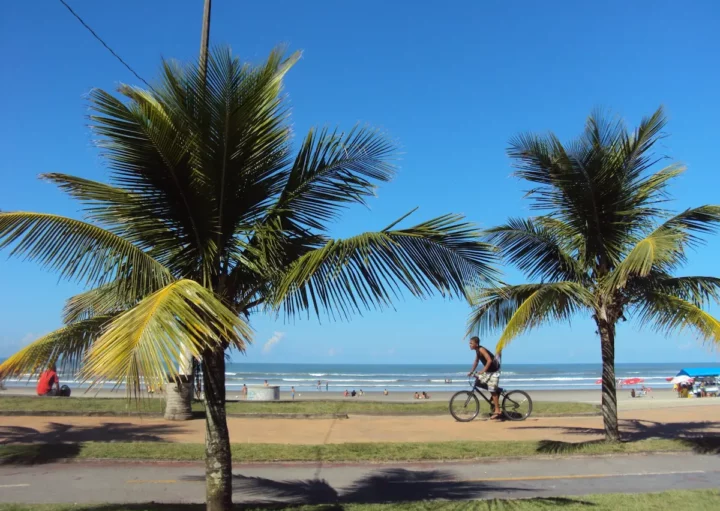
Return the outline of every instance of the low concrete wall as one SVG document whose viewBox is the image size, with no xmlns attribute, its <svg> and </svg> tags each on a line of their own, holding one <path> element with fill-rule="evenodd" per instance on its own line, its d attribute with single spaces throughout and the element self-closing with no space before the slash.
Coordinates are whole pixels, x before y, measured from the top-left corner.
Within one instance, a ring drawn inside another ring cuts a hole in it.
<svg viewBox="0 0 720 511">
<path fill-rule="evenodd" d="M 247 399 L 249 401 L 278 401 L 280 398 L 280 386 L 248 386 Z"/>
</svg>

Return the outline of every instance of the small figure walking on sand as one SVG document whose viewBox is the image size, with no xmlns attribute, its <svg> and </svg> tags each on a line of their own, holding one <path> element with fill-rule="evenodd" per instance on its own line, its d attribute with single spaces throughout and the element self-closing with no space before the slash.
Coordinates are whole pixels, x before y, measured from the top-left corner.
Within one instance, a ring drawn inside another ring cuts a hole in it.
<svg viewBox="0 0 720 511">
<path fill-rule="evenodd" d="M 320 391 L 322 390 L 322 384 L 320 380 L 318 380 L 317 385 L 317 390 Z"/>
<path fill-rule="evenodd" d="M 243 384 L 241 391 L 242 398 L 246 400 L 248 391 L 246 384 Z"/>
<path fill-rule="evenodd" d="M 291 396 L 292 400 L 295 400 L 295 390 L 293 385 L 291 388 Z"/>
<path fill-rule="evenodd" d="M 327 381 L 326 380 L 325 387 L 326 392 L 330 391 L 329 390 L 329 382 Z"/>
</svg>

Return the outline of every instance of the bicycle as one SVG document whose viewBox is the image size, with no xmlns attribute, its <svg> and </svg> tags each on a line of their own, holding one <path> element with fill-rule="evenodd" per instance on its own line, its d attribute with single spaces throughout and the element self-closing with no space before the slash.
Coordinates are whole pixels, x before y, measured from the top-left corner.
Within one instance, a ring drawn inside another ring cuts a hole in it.
<svg viewBox="0 0 720 511">
<path fill-rule="evenodd" d="M 476 378 L 472 377 L 469 381 L 471 387 L 471 391 L 460 391 L 454 394 L 450 399 L 449 408 L 450 413 L 458 422 L 469 422 L 475 419 L 480 413 L 480 402 L 477 396 L 478 393 L 487 403 L 492 410 L 493 406 L 490 396 L 489 398 L 482 390 L 487 390 L 487 385 L 478 386 Z M 504 417 L 509 420 L 514 421 L 521 421 L 527 419 L 532 412 L 533 407 L 532 400 L 526 392 L 517 390 L 507 392 L 500 387 L 501 409 Z"/>
</svg>

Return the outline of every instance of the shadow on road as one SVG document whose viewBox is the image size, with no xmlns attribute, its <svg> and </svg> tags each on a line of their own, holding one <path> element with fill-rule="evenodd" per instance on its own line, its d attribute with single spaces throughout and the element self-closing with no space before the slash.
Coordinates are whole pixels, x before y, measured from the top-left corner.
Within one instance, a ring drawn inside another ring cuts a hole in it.
<svg viewBox="0 0 720 511">
<path fill-rule="evenodd" d="M 155 511 L 205 511 L 205 504 L 162 504 L 153 502 L 140 504 L 110 504 L 91 506 L 83 506 L 81 511 L 147 511 L 151 509 Z M 584 501 L 580 498 L 558 498 L 538 498 L 524 499 L 523 502 L 531 505 L 535 503 L 541 505 L 543 509 L 550 509 L 573 506 L 575 510 L 579 507 L 596 507 L 595 503 Z M 281 510 L 306 509 L 304 504 L 289 504 L 279 503 L 251 504 L 243 503 L 233 505 L 233 511 L 246 511 L 250 508 L 256 510 Z M 513 501 L 493 499 L 487 501 L 487 509 L 505 509 L 510 510 L 514 508 Z M 313 511 L 342 511 L 346 509 L 345 504 L 336 503 L 313 507 Z M 442 509 L 446 507 L 441 504 L 434 505 L 430 503 L 434 507 L 425 506 L 420 509 Z M 461 509 L 474 509 L 471 502 Z M 449 509 L 455 509 L 456 504 Z"/>
<path fill-rule="evenodd" d="M 646 420 L 626 419 L 620 419 L 619 424 L 623 441 L 636 441 L 648 439 L 662 439 L 679 440 L 699 454 L 720 454 L 720 434 L 713 431 L 720 428 L 720 422 L 710 421 L 678 423 L 664 423 Z M 587 446 L 602 444 L 605 440 L 596 440 L 581 442 L 569 442 L 545 440 L 540 443 L 537 451 L 550 454 L 562 454 L 575 452 Z M 518 426 L 513 429 L 552 429 L 568 435 L 603 435 L 603 428 L 559 426 Z"/>
<path fill-rule="evenodd" d="M 182 430 L 182 426 L 170 424 L 158 424 L 106 423 L 90 426 L 81 426 L 52 422 L 45 432 L 30 427 L 10 426 L 0 426 L 0 444 L 3 448 L 0 457 L 0 465 L 27 465 L 52 462 L 61 459 L 75 458 L 79 453 L 81 448 L 80 442 L 96 441 L 101 442 L 165 442 L 163 435 L 171 434 Z"/>
<path fill-rule="evenodd" d="M 479 481 L 465 481 L 455 479 L 451 473 L 439 470 L 422 471 L 394 468 L 378 470 L 356 481 L 347 488 L 336 489 L 323 479 L 293 480 L 276 480 L 258 477 L 234 476 L 233 491 L 249 501 L 246 505 L 260 507 L 275 506 L 281 503 L 285 505 L 329 505 L 336 506 L 328 509 L 341 509 L 344 504 L 373 504 L 414 502 L 436 500 L 454 501 L 480 499 L 485 497 L 491 492 L 501 492 L 512 491 L 521 492 L 533 490 L 518 487 L 498 486 Z M 565 505 L 581 506 L 594 504 L 577 499 L 549 498 L 537 498 L 532 500 L 559 507 Z M 202 480 L 202 477 L 192 477 L 185 480 Z"/>
</svg>

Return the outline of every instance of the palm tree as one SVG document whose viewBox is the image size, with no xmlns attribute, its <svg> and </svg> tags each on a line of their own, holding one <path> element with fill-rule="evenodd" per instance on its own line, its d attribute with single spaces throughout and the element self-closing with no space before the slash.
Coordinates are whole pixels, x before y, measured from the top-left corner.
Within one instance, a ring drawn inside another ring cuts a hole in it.
<svg viewBox="0 0 720 511">
<path fill-rule="evenodd" d="M 720 343 L 720 322 L 702 309 L 710 302 L 720 299 L 720 279 L 713 277 L 676 277 L 675 272 L 686 260 L 688 249 L 700 242 L 699 235 L 715 231 L 720 221 L 720 207 L 707 205 L 689 209 L 673 217 L 663 206 L 668 199 L 667 184 L 685 170 L 680 164 L 672 164 L 654 172 L 649 170 L 660 161 L 651 154 L 667 122 L 661 108 L 644 120 L 635 131 L 629 132 L 620 121 L 609 122 L 599 112 L 589 116 L 583 134 L 569 145 L 563 145 L 553 133 L 546 136 L 528 134 L 512 139 L 508 153 L 515 163 L 517 176 L 532 183 L 528 196 L 539 215 L 528 219 L 513 219 L 487 232 L 487 240 L 495 244 L 506 261 L 515 265 L 534 283 L 483 288 L 473 297 L 474 307 L 469 319 L 470 330 L 487 331 L 503 327 L 496 349 L 500 352 L 518 335 L 532 328 L 557 320 L 569 320 L 578 313 L 589 314 L 596 324 L 602 351 L 602 409 L 606 440 L 619 440 L 614 364 L 617 322 L 633 314 L 642 326 L 651 326 L 663 333 L 690 328 L 706 341 Z"/>
<path fill-rule="evenodd" d="M 157 386 L 179 375 L 178 365 L 189 357 L 201 361 L 206 407 L 206 453 L 207 509 L 228 509 L 231 505 L 231 455 L 225 411 L 225 354 L 229 348 L 244 349 L 251 336 L 247 318 L 255 311 L 269 308 L 293 317 L 303 313 L 345 318 L 366 309 L 387 307 L 405 290 L 420 298 L 436 292 L 466 298 L 466 287 L 493 278 L 493 252 L 471 224 L 456 215 L 446 215 L 404 229 L 397 226 L 405 217 L 381 230 L 339 240 L 328 238 L 328 227 L 348 205 L 363 204 L 374 194 L 377 184 L 393 177 L 394 145 L 374 129 L 357 127 L 346 133 L 326 129 L 310 131 L 292 152 L 287 105 L 281 90 L 282 78 L 299 57 L 274 50 L 262 66 L 243 65 L 227 49 L 214 52 L 208 60 L 207 81 L 196 64 L 185 66 L 164 62 L 161 82 L 150 90 L 120 86 L 121 99 L 99 89 L 91 92 L 91 125 L 110 170 L 110 185 L 58 173 L 43 176 L 83 203 L 86 221 L 42 213 L 10 212 L 0 213 L 0 245 L 91 288 L 67 302 L 64 327 L 36 341 L 0 365 L 0 378 L 39 370 L 58 357 L 62 370 L 78 371 L 83 379 L 94 384 L 111 379 L 126 384 L 129 394 L 140 396 L 141 384 Z"/>
</svg>

